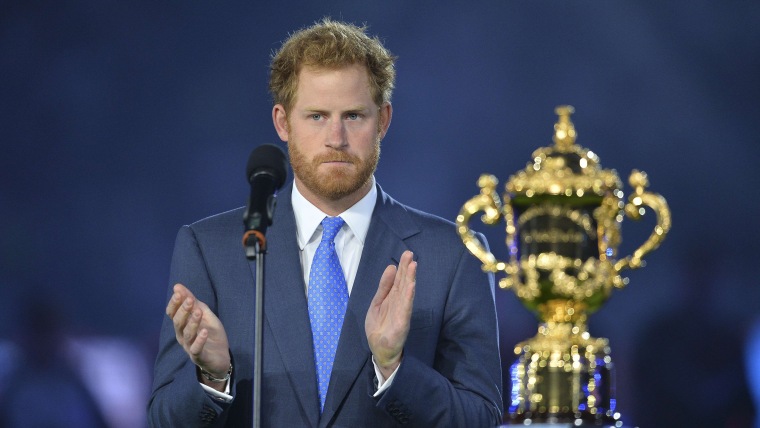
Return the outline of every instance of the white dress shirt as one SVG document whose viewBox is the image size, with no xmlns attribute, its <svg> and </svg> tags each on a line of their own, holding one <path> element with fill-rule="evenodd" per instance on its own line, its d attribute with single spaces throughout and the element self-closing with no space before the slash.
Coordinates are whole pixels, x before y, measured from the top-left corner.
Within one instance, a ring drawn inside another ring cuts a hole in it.
<svg viewBox="0 0 760 428">
<path fill-rule="evenodd" d="M 350 296 L 354 282 L 372 215 L 376 203 L 377 191 L 373 180 L 371 190 L 364 197 L 351 207 L 339 215 L 345 223 L 334 239 L 335 247 L 345 278 Z M 308 287 L 311 264 L 322 237 L 322 229 L 321 222 L 327 215 L 312 204 L 299 192 L 296 184 L 294 183 L 291 199 L 296 221 L 297 237 L 304 281 L 308 293 Z"/>
</svg>

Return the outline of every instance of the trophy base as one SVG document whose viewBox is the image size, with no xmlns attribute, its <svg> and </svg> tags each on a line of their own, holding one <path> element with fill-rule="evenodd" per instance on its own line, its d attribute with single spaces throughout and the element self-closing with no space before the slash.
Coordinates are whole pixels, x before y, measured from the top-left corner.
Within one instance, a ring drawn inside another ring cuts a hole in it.
<svg viewBox="0 0 760 428">
<path fill-rule="evenodd" d="M 601 427 L 620 428 L 624 426 L 622 421 L 605 415 L 573 414 L 538 414 L 530 415 L 522 414 L 518 415 L 512 414 L 507 414 L 504 418 L 502 427 L 514 426 L 549 427 Z"/>
<path fill-rule="evenodd" d="M 537 336 L 519 344 L 515 348 L 517 359 L 510 368 L 511 386 L 511 404 L 503 420 L 503 424 L 514 425 L 535 426 L 542 424 L 569 426 L 623 427 L 619 412 L 615 412 L 616 402 L 614 395 L 614 371 L 607 339 L 590 337 L 583 323 L 564 323 L 548 322 L 541 325 Z"/>
<path fill-rule="evenodd" d="M 601 428 L 638 428 L 627 425 L 599 425 L 583 423 L 579 425 L 574 423 L 512 423 L 508 424 L 500 425 L 499 428 L 513 428 L 520 425 L 525 426 L 529 426 L 533 428 Z"/>
</svg>

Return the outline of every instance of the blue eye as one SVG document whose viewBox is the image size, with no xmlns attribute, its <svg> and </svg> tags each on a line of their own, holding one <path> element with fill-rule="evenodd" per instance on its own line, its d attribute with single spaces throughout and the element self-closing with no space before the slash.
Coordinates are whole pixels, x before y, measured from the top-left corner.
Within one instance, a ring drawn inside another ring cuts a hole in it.
<svg viewBox="0 0 760 428">
<path fill-rule="evenodd" d="M 345 117 L 350 120 L 358 120 L 360 116 L 358 113 L 350 113 Z"/>
<path fill-rule="evenodd" d="M 316 121 L 321 119 L 322 117 L 322 115 L 318 113 L 315 113 L 310 115 L 310 118 Z"/>
</svg>

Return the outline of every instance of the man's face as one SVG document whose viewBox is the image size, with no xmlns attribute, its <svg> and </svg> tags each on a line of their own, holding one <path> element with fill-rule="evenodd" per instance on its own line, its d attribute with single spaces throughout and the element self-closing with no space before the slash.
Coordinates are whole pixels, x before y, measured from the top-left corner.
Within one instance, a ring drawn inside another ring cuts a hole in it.
<svg viewBox="0 0 760 428">
<path fill-rule="evenodd" d="M 368 191 L 379 158 L 380 142 L 390 122 L 391 109 L 389 103 L 379 108 L 373 101 L 370 90 L 368 74 L 364 66 L 354 65 L 338 69 L 320 69 L 304 66 L 299 75 L 296 99 L 290 111 L 286 113 L 280 104 L 274 107 L 273 114 L 276 128 L 281 139 L 287 141 L 290 158 L 297 185 L 307 199 L 311 196 L 330 201 L 336 201 L 348 197 L 357 201 Z"/>
</svg>

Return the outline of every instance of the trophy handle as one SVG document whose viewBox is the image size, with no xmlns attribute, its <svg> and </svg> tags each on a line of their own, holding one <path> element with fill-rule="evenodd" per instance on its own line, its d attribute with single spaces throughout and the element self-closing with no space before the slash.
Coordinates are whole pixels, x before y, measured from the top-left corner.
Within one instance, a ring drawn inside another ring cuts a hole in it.
<svg viewBox="0 0 760 428">
<path fill-rule="evenodd" d="M 480 194 L 469 199 L 463 206 L 456 219 L 457 231 L 468 250 L 474 255 L 483 263 L 482 268 L 485 271 L 494 273 L 498 272 L 504 263 L 498 261 L 492 253 L 485 249 L 482 243 L 475 236 L 468 225 L 471 216 L 481 211 L 484 213 L 480 220 L 487 225 L 494 225 L 498 223 L 501 217 L 501 203 L 498 195 L 495 190 L 498 180 L 494 175 L 484 174 L 479 177 L 478 185 L 481 189 Z"/>
<path fill-rule="evenodd" d="M 634 188 L 634 192 L 629 197 L 629 201 L 624 208 L 627 216 L 634 220 L 639 220 L 644 213 L 644 206 L 648 206 L 655 212 L 657 219 L 657 223 L 652 233 L 644 243 L 629 256 L 616 262 L 614 268 L 618 273 L 625 268 L 635 269 L 643 266 L 643 256 L 656 249 L 664 239 L 671 227 L 671 214 L 667 202 L 661 195 L 645 191 L 645 189 L 649 184 L 646 173 L 642 171 L 633 170 L 629 178 L 630 185 Z"/>
</svg>

